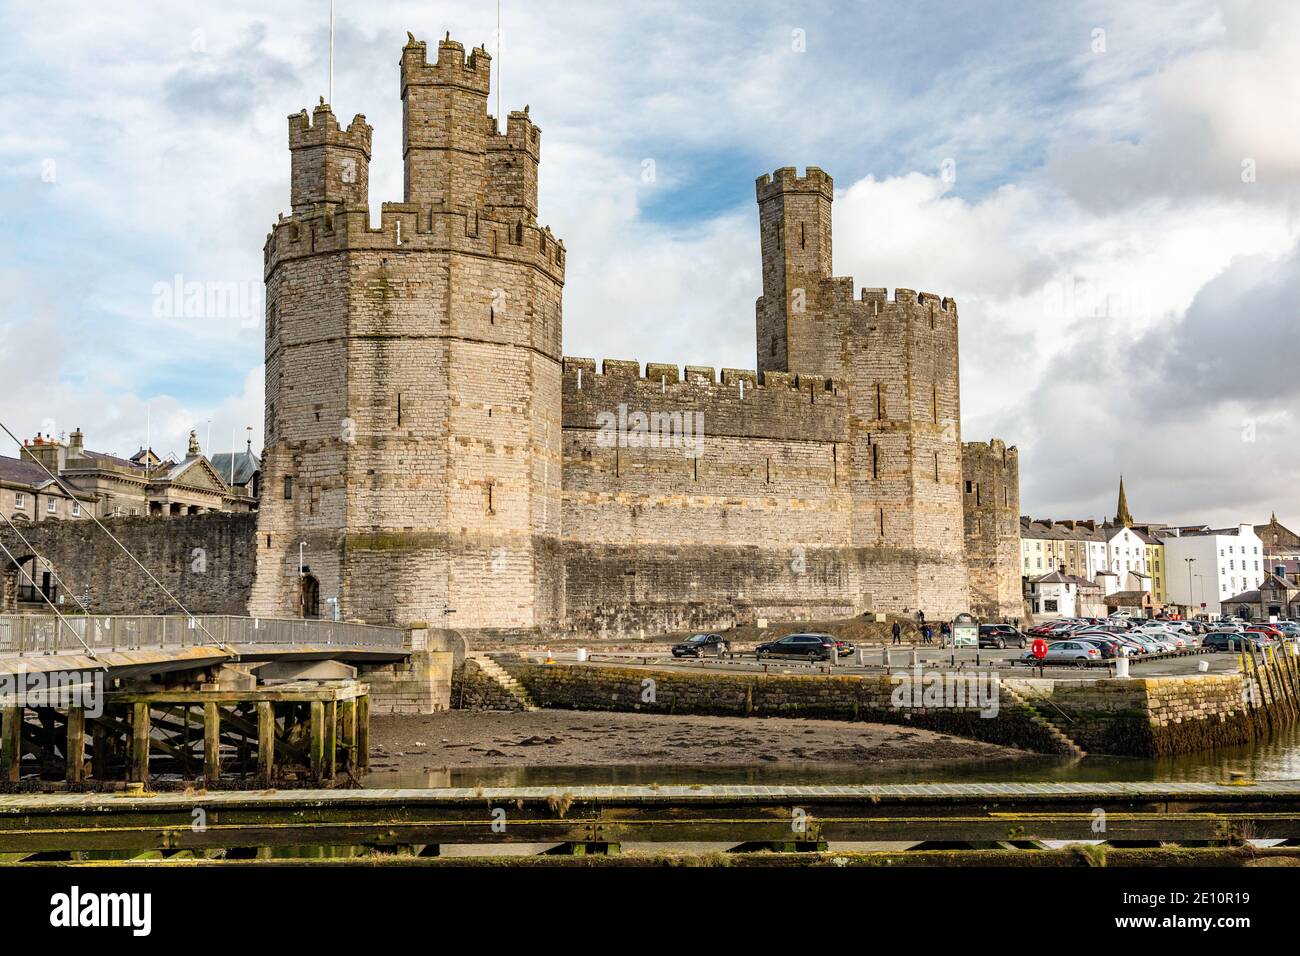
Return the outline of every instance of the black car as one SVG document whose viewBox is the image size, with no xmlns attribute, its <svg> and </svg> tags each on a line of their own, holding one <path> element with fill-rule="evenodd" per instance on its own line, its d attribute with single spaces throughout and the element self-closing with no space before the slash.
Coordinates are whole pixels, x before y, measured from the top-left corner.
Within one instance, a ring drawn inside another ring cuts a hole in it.
<svg viewBox="0 0 1300 956">
<path fill-rule="evenodd" d="M 979 648 L 997 648 L 1001 649 L 1012 646 L 1024 649 L 1027 645 L 1027 637 L 1013 626 L 1008 624 L 992 624 L 979 626 Z"/>
<path fill-rule="evenodd" d="M 695 634 L 683 642 L 673 646 L 671 652 L 674 657 L 720 657 L 730 652 L 730 644 L 726 639 L 717 634 Z"/>
<path fill-rule="evenodd" d="M 1206 651 L 1237 651 L 1242 650 L 1248 641 L 1255 647 L 1266 646 L 1268 642 L 1260 639 L 1261 635 L 1248 633 L 1225 631 L 1213 631 L 1202 637 L 1201 646 Z"/>
<path fill-rule="evenodd" d="M 811 660 L 833 660 L 837 649 L 836 641 L 828 635 L 820 634 L 793 634 L 774 641 L 761 644 L 756 648 L 756 656 L 758 660 L 773 658 L 795 658 Z"/>
</svg>

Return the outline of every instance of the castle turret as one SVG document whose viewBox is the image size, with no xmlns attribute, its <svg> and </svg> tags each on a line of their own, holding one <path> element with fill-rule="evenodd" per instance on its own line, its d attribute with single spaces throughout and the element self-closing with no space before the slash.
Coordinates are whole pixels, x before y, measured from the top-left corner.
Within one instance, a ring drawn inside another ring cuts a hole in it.
<svg viewBox="0 0 1300 956">
<path fill-rule="evenodd" d="M 487 201 L 490 215 L 501 220 L 528 223 L 535 223 L 537 211 L 537 190 L 541 135 L 540 130 L 531 122 L 527 106 L 523 112 L 510 112 L 505 133 L 490 136 L 487 144 L 489 167 Z"/>
<path fill-rule="evenodd" d="M 448 37 L 439 43 L 436 63 L 428 64 L 426 44 L 411 37 L 401 57 L 401 87 L 404 110 L 403 130 L 406 203 L 442 203 L 446 208 L 475 209 L 487 204 L 487 146 L 491 130 L 487 109 L 490 86 L 491 56 L 482 48 L 476 48 L 466 57 L 464 46 Z"/>
<path fill-rule="evenodd" d="M 757 180 L 763 277 L 763 297 L 757 303 L 758 368 L 763 371 L 810 371 L 819 363 L 819 344 L 827 338 L 828 330 L 817 326 L 817 318 L 822 309 L 820 294 L 822 282 L 832 276 L 832 224 L 833 180 L 824 171 L 810 166 L 802 178 L 794 168 L 784 168 Z M 831 374 L 831 369 L 816 369 Z"/>
<path fill-rule="evenodd" d="M 371 154 L 371 129 L 363 115 L 357 115 L 347 129 L 340 129 L 330 107 L 322 101 L 309 119 L 306 109 L 289 117 L 289 146 L 291 153 L 291 205 L 295 214 L 304 215 L 319 203 L 340 204 L 350 207 L 367 207 L 369 200 L 368 166 Z"/>
</svg>

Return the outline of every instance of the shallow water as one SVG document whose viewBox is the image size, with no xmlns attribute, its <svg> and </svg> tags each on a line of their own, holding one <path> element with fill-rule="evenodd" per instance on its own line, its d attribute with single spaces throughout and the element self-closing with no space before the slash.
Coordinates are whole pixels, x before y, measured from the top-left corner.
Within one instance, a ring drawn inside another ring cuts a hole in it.
<svg viewBox="0 0 1300 956">
<path fill-rule="evenodd" d="M 1300 779 L 1300 724 L 1277 734 L 1267 741 L 1190 755 L 1152 760 L 1102 756 L 1074 760 L 1037 756 L 1019 759 L 957 763 L 892 764 L 886 767 L 782 764 L 737 767 L 653 765 L 468 768 L 422 772 L 374 772 L 363 779 L 367 788 L 424 788 L 647 784 L 751 784 L 755 785 L 980 782 L 1218 781 L 1237 771 L 1254 780 Z"/>
</svg>

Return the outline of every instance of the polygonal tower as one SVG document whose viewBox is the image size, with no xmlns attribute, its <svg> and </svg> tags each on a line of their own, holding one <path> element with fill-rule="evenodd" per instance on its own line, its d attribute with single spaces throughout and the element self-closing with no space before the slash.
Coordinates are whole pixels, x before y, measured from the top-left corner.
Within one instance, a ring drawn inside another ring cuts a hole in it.
<svg viewBox="0 0 1300 956">
<path fill-rule="evenodd" d="M 851 536 L 857 558 L 860 602 L 866 608 L 895 611 L 924 610 L 931 618 L 969 610 L 963 535 L 957 309 L 954 300 L 899 287 L 891 300 L 884 289 L 865 289 L 855 298 L 852 278 L 832 277 L 832 179 L 823 170 L 810 166 L 802 177 L 791 167 L 757 179 L 765 294 L 756 304 L 758 367 L 765 371 L 818 374 L 849 383 Z"/>
<path fill-rule="evenodd" d="M 481 48 L 469 52 L 449 37 L 439 44 L 436 63 L 428 63 L 425 44 L 411 38 L 401 57 L 404 136 L 405 202 L 383 204 L 380 224 L 370 222 L 367 192 L 370 131 L 362 116 L 340 131 L 327 104 L 290 118 L 292 214 L 276 223 L 264 249 L 267 299 L 265 491 L 259 521 L 257 577 L 249 610 L 258 615 L 332 615 L 371 622 L 525 631 L 553 625 L 564 613 L 559 559 L 561 323 L 565 247 L 536 222 L 540 132 L 525 112 L 511 113 L 504 133 L 487 111 L 491 57 Z"/>
</svg>

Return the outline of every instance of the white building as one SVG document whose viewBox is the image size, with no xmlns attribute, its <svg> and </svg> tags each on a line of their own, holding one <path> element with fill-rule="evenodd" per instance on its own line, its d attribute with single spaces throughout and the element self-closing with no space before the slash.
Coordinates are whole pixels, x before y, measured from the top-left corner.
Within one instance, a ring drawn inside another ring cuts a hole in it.
<svg viewBox="0 0 1300 956">
<path fill-rule="evenodd" d="M 1242 524 L 1236 528 L 1195 531 L 1173 528 L 1163 540 L 1166 556 L 1169 603 L 1200 608 L 1200 613 L 1218 617 L 1222 612 L 1221 602 L 1244 592 L 1259 588 L 1267 573 L 1262 544 L 1252 525 Z"/>
<path fill-rule="evenodd" d="M 1027 596 L 1034 618 L 1040 620 L 1050 620 L 1083 616 L 1105 616 L 1105 608 L 1101 587 L 1097 584 L 1080 577 L 1055 571 L 1029 580 L 1027 584 Z"/>
<path fill-rule="evenodd" d="M 1131 572 L 1149 576 L 1146 553 L 1146 544 L 1142 538 L 1129 527 L 1115 525 L 1105 526 L 1107 560 L 1105 569 L 1115 573 L 1123 583 Z"/>
</svg>

